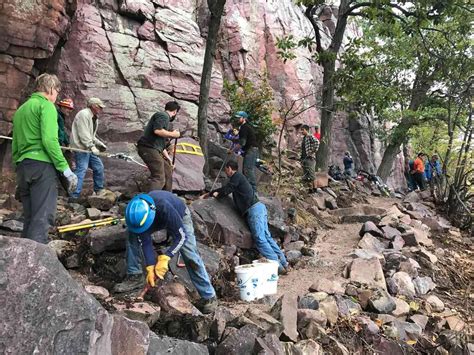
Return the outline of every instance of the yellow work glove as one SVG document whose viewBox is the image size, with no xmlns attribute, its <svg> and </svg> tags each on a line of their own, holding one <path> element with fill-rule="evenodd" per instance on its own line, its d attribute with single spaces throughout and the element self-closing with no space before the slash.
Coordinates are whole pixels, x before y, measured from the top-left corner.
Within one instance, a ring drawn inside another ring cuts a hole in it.
<svg viewBox="0 0 474 355">
<path fill-rule="evenodd" d="M 146 278 L 147 282 L 151 287 L 155 287 L 155 266 L 153 265 L 151 265 L 146 267 L 147 272 L 147 276 Z"/>
<path fill-rule="evenodd" d="M 169 270 L 168 265 L 170 259 L 171 258 L 166 255 L 159 255 L 158 257 L 158 261 L 155 266 L 155 273 L 158 278 L 163 279 L 167 271 Z"/>
</svg>

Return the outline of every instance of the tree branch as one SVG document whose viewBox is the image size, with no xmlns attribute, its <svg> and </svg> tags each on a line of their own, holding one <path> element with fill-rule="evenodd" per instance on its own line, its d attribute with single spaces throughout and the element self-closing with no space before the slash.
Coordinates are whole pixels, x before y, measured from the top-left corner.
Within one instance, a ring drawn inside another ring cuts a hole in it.
<svg viewBox="0 0 474 355">
<path fill-rule="evenodd" d="M 318 26 L 316 21 L 314 18 L 314 14 L 316 10 L 316 6 L 312 5 L 307 7 L 305 11 L 305 15 L 309 20 L 312 25 L 315 32 L 316 44 L 316 51 L 319 53 L 323 52 L 323 50 L 321 42 L 321 36 L 319 26 Z"/>
</svg>

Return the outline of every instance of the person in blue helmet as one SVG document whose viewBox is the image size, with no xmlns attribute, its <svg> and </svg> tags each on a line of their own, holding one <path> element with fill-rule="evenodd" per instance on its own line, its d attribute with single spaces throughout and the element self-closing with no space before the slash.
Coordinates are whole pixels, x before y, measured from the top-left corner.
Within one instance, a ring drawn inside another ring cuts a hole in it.
<svg viewBox="0 0 474 355">
<path fill-rule="evenodd" d="M 182 200 L 168 191 L 156 190 L 148 193 L 136 195 L 127 205 L 125 217 L 129 234 L 126 244 L 127 278 L 123 283 L 115 285 L 114 292 L 128 292 L 143 287 L 143 271 L 142 267 L 140 245 L 142 249 L 145 263 L 146 274 L 146 282 L 154 288 L 156 278 L 163 279 L 169 268 L 169 262 L 179 251 L 185 264 L 191 280 L 202 299 L 200 303 L 200 308 L 203 313 L 212 313 L 217 306 L 216 294 L 198 250 L 190 211 Z M 172 238 L 172 243 L 165 252 L 157 257 L 153 246 L 152 233 L 165 229 Z"/>
</svg>

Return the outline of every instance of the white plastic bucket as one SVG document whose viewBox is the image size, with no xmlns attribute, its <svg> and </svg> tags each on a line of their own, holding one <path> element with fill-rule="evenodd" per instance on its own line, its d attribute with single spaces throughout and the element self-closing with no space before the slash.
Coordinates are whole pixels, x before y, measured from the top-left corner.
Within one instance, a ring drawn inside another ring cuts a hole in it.
<svg viewBox="0 0 474 355">
<path fill-rule="evenodd" d="M 272 260 L 261 261 L 259 260 L 254 260 L 252 265 L 257 265 L 261 271 L 261 277 L 263 280 L 263 284 L 262 286 L 264 295 L 270 295 L 277 294 L 278 278 L 279 280 L 278 274 L 279 262 Z"/>
<path fill-rule="evenodd" d="M 259 298 L 263 298 L 263 280 L 261 274 L 261 268 L 253 264 L 248 264 L 244 265 L 238 266 L 235 269 L 237 280 L 237 286 L 239 289 L 240 295 L 240 299 L 244 301 L 252 301 Z"/>
</svg>

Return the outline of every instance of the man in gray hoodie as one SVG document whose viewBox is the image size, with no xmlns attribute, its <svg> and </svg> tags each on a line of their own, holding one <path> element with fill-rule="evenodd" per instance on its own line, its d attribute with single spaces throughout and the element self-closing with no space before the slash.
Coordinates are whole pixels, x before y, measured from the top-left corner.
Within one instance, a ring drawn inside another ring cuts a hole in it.
<svg viewBox="0 0 474 355">
<path fill-rule="evenodd" d="M 96 135 L 99 121 L 98 117 L 105 106 L 101 99 L 97 98 L 90 98 L 87 103 L 88 107 L 78 112 L 73 122 L 72 127 L 71 147 L 89 151 L 90 152 L 75 152 L 76 167 L 75 172 L 78 178 L 77 190 L 71 196 L 75 199 L 79 198 L 82 188 L 84 178 L 89 167 L 93 170 L 94 192 L 99 194 L 104 188 L 104 165 L 99 157 L 100 151 L 105 151 L 107 147 Z"/>
</svg>

